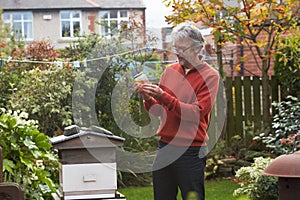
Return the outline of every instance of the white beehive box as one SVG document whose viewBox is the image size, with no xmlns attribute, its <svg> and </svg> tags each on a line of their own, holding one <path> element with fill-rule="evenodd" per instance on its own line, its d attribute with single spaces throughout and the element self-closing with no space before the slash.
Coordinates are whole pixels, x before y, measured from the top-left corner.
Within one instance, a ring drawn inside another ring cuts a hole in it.
<svg viewBox="0 0 300 200">
<path fill-rule="evenodd" d="M 62 135 L 51 139 L 54 148 L 58 149 L 58 151 L 60 162 L 60 187 L 56 195 L 61 199 L 69 200 L 74 199 L 126 199 L 124 198 L 119 198 L 120 196 L 117 192 L 117 176 L 116 172 L 117 168 L 116 159 L 116 147 L 123 145 L 124 140 L 125 139 L 114 135 L 104 129 L 97 127 L 91 128 L 76 128 L 74 134 Z"/>
</svg>

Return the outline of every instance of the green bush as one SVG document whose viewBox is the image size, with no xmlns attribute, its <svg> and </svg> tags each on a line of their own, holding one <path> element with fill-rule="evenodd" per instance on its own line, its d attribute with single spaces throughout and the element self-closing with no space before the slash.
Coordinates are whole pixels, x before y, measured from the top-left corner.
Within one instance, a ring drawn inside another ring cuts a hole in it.
<svg viewBox="0 0 300 200">
<path fill-rule="evenodd" d="M 234 196 L 236 196 L 247 195 L 250 199 L 255 200 L 273 200 L 278 198 L 278 191 L 277 184 L 278 180 L 277 177 L 267 176 L 262 174 L 262 172 L 269 164 L 272 160 L 273 159 L 268 158 L 258 157 L 254 159 L 254 163 L 251 166 L 245 167 L 240 168 L 236 173 L 236 177 L 241 183 L 241 187 L 235 190 L 234 192 Z"/>
<path fill-rule="evenodd" d="M 282 88 L 281 92 L 283 97 L 290 95 L 300 98 L 300 69 L 299 65 L 300 61 L 300 37 L 290 36 L 287 38 L 282 39 L 278 46 L 278 50 L 276 55 L 275 56 L 275 67 L 274 65 L 275 76 L 279 78 L 280 84 Z"/>
<path fill-rule="evenodd" d="M 6 112 L 3 108 L 0 111 L 0 145 L 3 151 L 3 178 L 4 182 L 16 182 L 22 187 L 25 192 L 25 199 L 38 199 L 36 200 L 50 199 L 51 195 L 57 188 L 58 176 L 58 161 L 56 155 L 51 150 L 51 145 L 46 135 L 38 131 L 37 126 L 35 121 L 29 120 L 27 118 L 28 114 L 18 111 L 10 111 Z"/>
<path fill-rule="evenodd" d="M 272 126 L 275 132 L 267 134 L 263 133 L 260 136 L 263 142 L 270 151 L 272 153 L 278 156 L 292 151 L 292 145 L 288 143 L 283 143 L 283 139 L 290 137 L 297 133 L 300 129 L 300 101 L 296 97 L 288 96 L 286 100 L 279 103 L 273 103 L 273 105 L 278 112 L 273 118 Z"/>
<path fill-rule="evenodd" d="M 41 70 L 37 68 L 29 71 L 24 71 L 22 74 L 23 78 L 22 79 L 23 86 L 18 90 L 13 93 L 10 97 L 10 104 L 13 110 L 21 110 L 29 114 L 29 118 L 39 122 L 39 130 L 49 136 L 53 136 L 57 130 L 61 130 L 65 127 L 72 124 L 72 117 L 71 98 L 74 78 L 75 74 L 73 69 L 63 68 L 53 65 L 50 69 Z"/>
</svg>

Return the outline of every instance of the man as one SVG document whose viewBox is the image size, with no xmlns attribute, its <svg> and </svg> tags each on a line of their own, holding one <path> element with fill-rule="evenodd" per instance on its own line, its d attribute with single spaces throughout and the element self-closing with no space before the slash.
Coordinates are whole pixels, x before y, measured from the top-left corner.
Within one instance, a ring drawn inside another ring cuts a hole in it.
<svg viewBox="0 0 300 200">
<path fill-rule="evenodd" d="M 160 137 L 157 154 L 153 166 L 153 178 L 154 200 L 176 200 L 179 187 L 183 200 L 189 199 L 189 195 L 195 194 L 198 200 L 202 200 L 205 198 L 204 183 L 204 174 L 206 162 L 206 143 L 208 139 L 207 131 L 210 117 L 210 113 L 216 97 L 219 81 L 219 76 L 218 72 L 207 64 L 203 59 L 203 51 L 205 47 L 205 42 L 201 33 L 194 23 L 189 22 L 185 22 L 174 28 L 172 34 L 173 46 L 179 61 L 165 68 L 158 85 L 150 84 L 147 83 L 138 85 L 138 90 L 141 94 L 144 100 L 144 105 L 147 111 L 153 115 L 160 117 L 160 125 L 157 133 Z"/>
</svg>

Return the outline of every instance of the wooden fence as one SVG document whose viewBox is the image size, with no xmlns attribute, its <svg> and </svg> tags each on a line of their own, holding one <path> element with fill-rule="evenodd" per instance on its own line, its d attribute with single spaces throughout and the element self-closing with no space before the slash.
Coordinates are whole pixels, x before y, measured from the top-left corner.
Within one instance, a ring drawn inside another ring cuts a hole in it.
<svg viewBox="0 0 300 200">
<path fill-rule="evenodd" d="M 245 139 L 246 133 L 246 129 L 250 126 L 254 129 L 253 131 L 257 133 L 262 130 L 263 124 L 263 115 L 262 92 L 262 86 L 260 77 L 226 77 L 224 84 L 224 90 L 226 94 L 219 94 L 217 101 L 217 105 L 214 109 L 211 116 L 212 120 L 210 121 L 214 121 L 213 125 L 210 125 L 212 130 L 209 134 L 214 141 L 221 136 L 219 135 L 210 134 L 211 133 L 218 133 L 220 124 L 217 120 L 220 120 L 222 116 L 218 116 L 223 112 L 221 107 L 227 107 L 226 111 L 226 115 L 225 126 L 222 131 L 222 138 L 226 139 L 228 145 L 230 140 L 233 136 L 238 135 Z M 278 80 L 274 77 L 270 77 L 269 83 L 271 94 L 270 102 L 276 102 L 280 101 L 280 88 L 278 84 Z M 268 109 L 270 110 L 273 115 L 276 112 L 272 106 Z M 226 97 L 226 100 L 220 100 L 225 97 Z"/>
<path fill-rule="evenodd" d="M 230 77 L 226 78 L 225 85 L 227 97 L 227 109 L 228 113 L 227 117 L 226 134 L 226 138 L 229 139 L 235 135 L 240 135 L 243 139 L 245 135 L 244 131 L 246 126 L 249 125 L 253 126 L 255 132 L 261 131 L 262 125 L 263 114 L 262 93 L 262 86 L 260 77 L 235 77 L 233 78 Z M 270 99 L 271 103 L 275 101 L 279 102 L 280 95 L 280 91 L 278 81 L 274 76 L 269 79 L 269 84 L 271 93 Z M 271 104 L 270 110 L 273 115 L 275 111 Z"/>
</svg>

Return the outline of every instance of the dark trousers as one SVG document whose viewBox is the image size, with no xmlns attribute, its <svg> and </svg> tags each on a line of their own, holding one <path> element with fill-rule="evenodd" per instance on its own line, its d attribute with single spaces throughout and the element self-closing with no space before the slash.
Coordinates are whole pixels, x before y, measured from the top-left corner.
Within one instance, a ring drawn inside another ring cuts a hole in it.
<svg viewBox="0 0 300 200">
<path fill-rule="evenodd" d="M 169 145 L 163 142 L 159 142 L 159 146 L 155 160 L 153 166 L 153 178 L 154 200 L 177 200 L 178 187 L 180 189 L 183 200 L 194 199 L 201 200 L 205 200 L 204 179 L 204 174 L 206 163 L 206 147 L 181 147 Z"/>
</svg>

